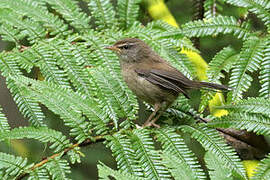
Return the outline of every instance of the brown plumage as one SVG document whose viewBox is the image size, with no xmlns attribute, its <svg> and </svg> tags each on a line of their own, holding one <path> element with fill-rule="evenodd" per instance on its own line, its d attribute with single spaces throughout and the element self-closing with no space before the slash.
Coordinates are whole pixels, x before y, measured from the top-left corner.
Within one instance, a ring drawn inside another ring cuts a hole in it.
<svg viewBox="0 0 270 180">
<path fill-rule="evenodd" d="M 141 40 L 136 38 L 128 38 L 116 42 L 113 46 L 112 46 L 106 48 L 116 52 L 120 60 L 121 69 L 123 77 L 128 86 L 136 95 L 140 99 L 154 105 L 154 111 L 145 123 L 144 126 L 154 126 L 159 127 L 155 122 L 160 116 L 162 112 L 170 106 L 176 99 L 180 93 L 184 94 L 188 98 L 189 98 L 187 90 L 190 89 L 198 89 L 202 88 L 211 89 L 224 90 L 228 90 L 227 86 L 212 83 L 195 81 L 189 79 L 163 59 L 156 53 L 145 43 Z M 156 115 L 159 110 L 161 112 L 157 115 Z"/>
</svg>

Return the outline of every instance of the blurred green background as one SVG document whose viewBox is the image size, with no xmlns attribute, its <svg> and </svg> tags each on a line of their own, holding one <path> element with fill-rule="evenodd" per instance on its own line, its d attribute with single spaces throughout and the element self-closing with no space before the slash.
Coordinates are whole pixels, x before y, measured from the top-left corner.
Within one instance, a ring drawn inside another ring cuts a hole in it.
<svg viewBox="0 0 270 180">
<path fill-rule="evenodd" d="M 75 179 L 97 179 L 97 169 L 96 165 L 99 160 L 115 169 L 116 163 L 110 154 L 110 150 L 106 148 L 103 144 L 99 143 L 99 144 L 89 146 L 80 150 L 86 156 L 82 158 L 82 163 L 80 164 L 72 165 L 72 173 L 70 174 L 70 178 Z M 22 140 L 20 141 L 11 141 L 0 144 L 0 151 L 18 155 L 29 158 L 30 161 L 36 162 L 40 161 L 42 157 L 46 157 L 52 153 L 49 148 L 37 142 L 28 140 Z M 238 51 L 241 48 L 242 44 L 239 40 L 229 35 L 219 35 L 215 37 L 211 37 L 201 38 L 199 49 L 203 58 L 208 62 L 212 59 L 215 54 L 226 46 L 231 46 Z M 22 116 L 19 112 L 17 107 L 7 89 L 5 84 L 5 80 L 0 74 L 0 104 L 9 121 L 11 127 L 14 127 L 27 125 L 27 121 Z M 167 0 L 166 4 L 180 26 L 185 23 L 193 19 L 193 1 L 189 0 Z M 64 132 L 67 132 L 58 117 L 54 115 L 45 107 L 42 108 L 48 115 L 47 120 L 52 128 L 59 129 Z M 242 10 L 225 4 L 222 4 L 223 9 L 222 14 L 225 15 L 232 15 L 240 19 Z M 245 95 L 248 96 L 255 96 L 255 93 L 258 92 L 259 87 L 258 80 L 255 73 L 253 84 L 250 89 Z M 263 27 L 261 22 L 251 15 L 250 19 L 252 19 L 252 27 L 255 29 L 262 29 Z M 13 44 L 3 42 L 0 38 L 0 51 L 8 50 L 13 48 Z M 192 96 L 198 97 L 196 101 L 190 102 L 194 105 L 199 105 L 199 92 Z M 64 134 L 68 136 L 67 133 Z"/>
</svg>

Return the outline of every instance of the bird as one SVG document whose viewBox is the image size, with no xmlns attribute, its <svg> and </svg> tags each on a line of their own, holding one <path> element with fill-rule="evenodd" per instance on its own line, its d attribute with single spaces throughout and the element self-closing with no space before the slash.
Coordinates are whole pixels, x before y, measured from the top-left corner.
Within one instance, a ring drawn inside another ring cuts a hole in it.
<svg viewBox="0 0 270 180">
<path fill-rule="evenodd" d="M 121 73 L 129 89 L 141 100 L 154 106 L 154 110 L 142 126 L 145 127 L 153 126 L 158 128 L 160 127 L 156 122 L 165 110 L 176 100 L 181 92 L 186 98 L 190 98 L 188 94 L 188 89 L 212 89 L 224 91 L 230 90 L 227 86 L 213 83 L 196 81 L 189 79 L 182 73 L 159 55 L 148 45 L 143 41 L 137 38 L 126 38 L 116 42 L 111 46 L 104 47 L 116 53 L 120 61 Z"/>
</svg>

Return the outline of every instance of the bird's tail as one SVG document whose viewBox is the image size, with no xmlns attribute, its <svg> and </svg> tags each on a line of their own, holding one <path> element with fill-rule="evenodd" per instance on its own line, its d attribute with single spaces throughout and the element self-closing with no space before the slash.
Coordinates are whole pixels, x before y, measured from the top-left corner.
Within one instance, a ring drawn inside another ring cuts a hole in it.
<svg viewBox="0 0 270 180">
<path fill-rule="evenodd" d="M 205 89 L 212 90 L 216 89 L 214 90 L 228 91 L 232 89 L 228 87 L 227 86 L 213 83 L 203 82 L 194 82 L 193 80 L 195 88 L 202 89 L 200 88 Z"/>
</svg>

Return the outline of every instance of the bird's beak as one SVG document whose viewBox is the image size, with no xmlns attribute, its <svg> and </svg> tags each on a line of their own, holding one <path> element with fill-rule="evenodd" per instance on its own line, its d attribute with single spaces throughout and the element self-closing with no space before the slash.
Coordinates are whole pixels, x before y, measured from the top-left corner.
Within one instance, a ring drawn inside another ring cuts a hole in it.
<svg viewBox="0 0 270 180">
<path fill-rule="evenodd" d="M 109 47 L 105 47 L 105 49 L 108 49 L 116 52 L 120 52 L 121 50 L 118 48 L 114 46 L 107 46 Z"/>
</svg>

